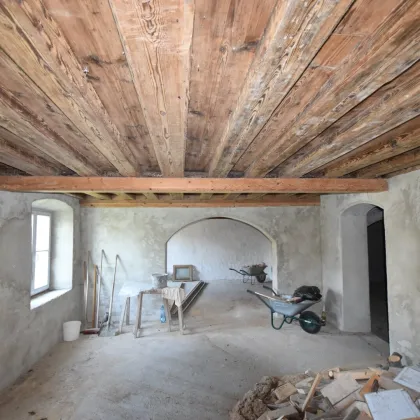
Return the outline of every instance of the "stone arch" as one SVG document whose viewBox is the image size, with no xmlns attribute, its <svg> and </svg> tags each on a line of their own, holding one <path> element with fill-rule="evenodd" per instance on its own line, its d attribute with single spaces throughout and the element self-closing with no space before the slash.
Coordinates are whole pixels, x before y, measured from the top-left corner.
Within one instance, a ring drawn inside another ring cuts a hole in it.
<svg viewBox="0 0 420 420">
<path fill-rule="evenodd" d="M 209 216 L 191 221 L 180 227 L 178 227 L 172 231 L 165 243 L 165 271 L 167 272 L 170 267 L 168 267 L 168 244 L 171 239 L 180 232 L 188 227 L 207 220 L 218 219 L 230 220 L 238 222 L 250 227 L 254 229 L 264 236 L 271 244 L 271 259 L 272 273 L 269 273 L 274 285 L 278 284 L 277 283 L 277 243 L 275 239 L 263 229 L 255 224 L 237 217 L 225 216 L 220 216 L 217 215 L 213 216 Z"/>
</svg>

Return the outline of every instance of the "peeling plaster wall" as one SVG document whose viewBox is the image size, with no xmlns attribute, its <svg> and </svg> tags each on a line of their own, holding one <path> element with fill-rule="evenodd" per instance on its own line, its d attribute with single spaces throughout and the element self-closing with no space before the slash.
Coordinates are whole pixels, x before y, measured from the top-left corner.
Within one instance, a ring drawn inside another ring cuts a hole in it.
<svg viewBox="0 0 420 420">
<path fill-rule="evenodd" d="M 343 308 L 345 296 L 343 292 L 342 248 L 342 221 L 341 216 L 344 211 L 355 204 L 370 204 L 384 208 L 384 214 L 387 268 L 388 284 L 388 298 L 390 341 L 391 351 L 397 351 L 405 355 L 408 362 L 420 362 L 420 290 L 420 171 L 416 171 L 390 179 L 388 192 L 379 193 L 323 196 L 321 200 L 321 240 L 322 252 L 323 284 L 329 321 L 334 323 L 341 329 L 345 328 Z"/>
<path fill-rule="evenodd" d="M 14 382 L 21 374 L 25 373 L 58 342 L 62 340 L 62 322 L 80 319 L 82 296 L 79 250 L 80 233 L 80 209 L 78 200 L 60 195 L 48 194 L 35 194 L 0 192 L 0 352 L 0 390 Z M 52 198 L 60 200 L 71 206 L 74 210 L 73 261 L 73 289 L 66 293 L 34 309 L 30 310 L 31 256 L 31 202 L 43 198 Z"/>
<path fill-rule="evenodd" d="M 194 279 L 209 282 L 216 280 L 242 279 L 241 275 L 228 269 L 232 267 L 238 270 L 243 266 L 263 262 L 268 266 L 265 270 L 268 278 L 272 278 L 272 242 L 258 230 L 244 223 L 229 219 L 207 219 L 187 226 L 179 231 L 167 242 L 167 272 L 172 274 L 174 265 L 194 265 L 193 275 Z"/>
<path fill-rule="evenodd" d="M 91 250 L 94 263 L 100 265 L 101 250 L 104 249 L 107 257 L 104 261 L 103 274 L 103 281 L 100 316 L 102 317 L 109 301 L 109 292 L 111 287 L 116 254 L 120 255 L 121 261 L 117 273 L 114 307 L 112 316 L 114 321 L 118 320 L 123 300 L 119 293 L 124 284 L 134 284 L 135 290 L 151 288 L 150 274 L 157 272 L 165 272 L 166 252 L 166 243 L 174 234 L 187 225 L 210 217 L 227 217 L 246 223 L 258 229 L 271 239 L 273 243 L 272 261 L 273 271 L 273 285 L 283 292 L 290 292 L 300 285 L 307 284 L 321 285 L 321 265 L 319 239 L 319 207 L 272 207 L 270 208 L 202 208 L 198 209 L 174 208 L 82 208 L 82 234 L 83 256 Z M 143 319 L 158 319 L 158 312 L 161 300 L 149 295 L 144 304 Z M 133 302 L 130 309 L 133 316 L 135 306 Z"/>
</svg>

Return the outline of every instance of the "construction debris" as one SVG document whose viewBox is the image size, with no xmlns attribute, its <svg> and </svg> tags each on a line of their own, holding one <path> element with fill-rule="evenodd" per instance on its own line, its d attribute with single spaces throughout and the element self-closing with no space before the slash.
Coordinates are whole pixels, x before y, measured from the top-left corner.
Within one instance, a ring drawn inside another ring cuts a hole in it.
<svg viewBox="0 0 420 420">
<path fill-rule="evenodd" d="M 230 420 L 369 420 L 399 420 L 407 418 L 420 418 L 419 404 L 420 400 L 419 385 L 420 369 L 408 367 L 394 367 L 402 360 L 394 353 L 389 359 L 387 366 L 378 368 L 370 368 L 354 370 L 343 370 L 339 368 L 328 369 L 315 374 L 310 370 L 302 374 L 279 377 L 264 377 L 255 386 L 253 390 L 247 392 L 230 413 Z"/>
</svg>

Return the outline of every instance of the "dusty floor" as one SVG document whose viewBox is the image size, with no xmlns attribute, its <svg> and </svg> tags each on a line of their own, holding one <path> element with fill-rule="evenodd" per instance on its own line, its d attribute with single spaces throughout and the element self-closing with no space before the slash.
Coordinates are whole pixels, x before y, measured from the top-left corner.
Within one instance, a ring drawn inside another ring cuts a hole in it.
<svg viewBox="0 0 420 420">
<path fill-rule="evenodd" d="M 135 340 L 130 332 L 111 338 L 84 337 L 75 342 L 59 344 L 12 387 L 0 396 L 0 419 L 15 420 L 29 419 L 33 420 L 148 419 L 158 420 L 195 419 L 227 419 L 229 411 L 238 399 L 264 375 L 276 375 L 303 371 L 309 368 L 314 370 L 338 365 L 355 366 L 373 365 L 382 359 L 381 354 L 387 351 L 385 343 L 373 336 L 340 334 L 328 327 L 315 337 L 305 333 L 296 325 L 286 326 L 282 331 L 274 331 L 269 324 L 269 311 L 256 298 L 245 292 L 247 286 L 237 282 L 211 283 L 186 317 L 187 335 L 181 336 L 176 332 L 169 333 L 159 324 L 148 325 L 141 338 Z M 262 288 L 257 284 L 253 289 Z"/>
</svg>

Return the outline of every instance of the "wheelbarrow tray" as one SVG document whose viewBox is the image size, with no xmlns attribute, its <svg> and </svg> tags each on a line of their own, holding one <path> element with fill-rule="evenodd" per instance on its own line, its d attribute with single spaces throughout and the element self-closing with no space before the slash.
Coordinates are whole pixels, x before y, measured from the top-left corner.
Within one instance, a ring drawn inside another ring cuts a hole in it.
<svg viewBox="0 0 420 420">
<path fill-rule="evenodd" d="M 272 296 L 268 296 L 259 292 L 251 291 L 253 295 L 254 294 L 268 306 L 273 312 L 281 314 L 287 317 L 293 317 L 307 309 L 320 301 L 305 301 L 296 303 L 294 302 L 289 302 L 286 300 L 292 297 L 289 295 L 280 295 L 277 297 Z"/>
<path fill-rule="evenodd" d="M 247 273 L 248 275 L 252 276 L 256 276 L 264 273 L 265 268 L 267 268 L 263 266 L 254 265 L 250 266 L 246 266 L 242 267 L 241 271 L 243 271 Z"/>
</svg>

